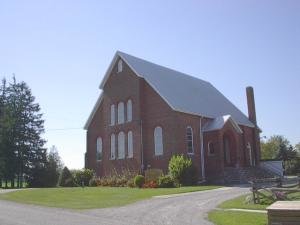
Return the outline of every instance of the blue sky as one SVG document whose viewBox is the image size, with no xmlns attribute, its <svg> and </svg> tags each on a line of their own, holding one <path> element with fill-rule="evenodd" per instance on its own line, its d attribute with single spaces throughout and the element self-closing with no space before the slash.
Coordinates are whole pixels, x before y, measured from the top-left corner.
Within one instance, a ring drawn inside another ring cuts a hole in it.
<svg viewBox="0 0 300 225">
<path fill-rule="evenodd" d="M 65 164 L 71 168 L 83 168 L 83 155 L 85 151 L 85 132 L 82 128 L 100 92 L 98 86 L 116 50 L 120 50 L 145 59 L 195 76 L 210 82 L 247 115 L 245 87 L 252 84 L 255 92 L 258 122 L 263 131 L 263 135 L 283 134 L 294 144 L 300 141 L 300 12 L 300 1 L 252 1 L 102 1 L 29 1 L 0 0 L 0 76 L 9 78 L 14 72 L 18 80 L 23 80 L 28 83 L 41 106 L 44 115 L 46 132 L 45 137 L 48 141 L 47 146 L 56 145 Z"/>
</svg>

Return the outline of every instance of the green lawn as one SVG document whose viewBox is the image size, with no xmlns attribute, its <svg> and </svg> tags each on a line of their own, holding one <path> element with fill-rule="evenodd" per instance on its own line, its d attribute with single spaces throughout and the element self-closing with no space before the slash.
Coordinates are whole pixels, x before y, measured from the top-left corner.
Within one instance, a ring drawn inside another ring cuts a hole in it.
<svg viewBox="0 0 300 225">
<path fill-rule="evenodd" d="M 251 203 L 246 203 L 245 199 L 247 195 L 246 195 L 239 197 L 226 201 L 219 205 L 219 208 L 228 209 L 232 208 L 245 209 L 246 209 L 265 210 L 268 205 L 263 205 Z M 300 200 L 300 192 L 296 192 L 298 193 L 293 193 L 288 195 L 289 199 L 294 200 Z"/>
<path fill-rule="evenodd" d="M 250 203 L 246 203 L 245 199 L 247 195 L 239 197 L 226 201 L 222 203 L 218 206 L 221 210 L 216 210 L 209 213 L 209 219 L 216 225 L 267 225 L 267 214 L 248 212 L 225 211 L 223 209 L 246 209 L 261 210 L 265 210 L 268 205 L 263 205 Z M 300 193 L 293 193 L 288 195 L 289 199 L 294 200 L 300 200 Z"/>
<path fill-rule="evenodd" d="M 267 218 L 266 214 L 256 213 L 239 212 L 235 212 L 223 211 L 216 210 L 209 213 L 209 220 L 213 222 L 216 225 L 267 225 Z"/>
<path fill-rule="evenodd" d="M 172 194 L 208 190 L 218 188 L 221 186 L 193 186 L 191 187 L 169 188 L 143 189 L 132 188 L 102 187 L 70 188 L 52 188 L 34 189 L 30 189 L 2 194 L 0 195 L 0 199 L 9 200 L 23 203 L 34 204 L 53 207 L 65 208 L 80 209 L 103 208 L 116 206 L 120 206 L 135 202 L 139 200 L 150 198 L 154 196 Z"/>
</svg>

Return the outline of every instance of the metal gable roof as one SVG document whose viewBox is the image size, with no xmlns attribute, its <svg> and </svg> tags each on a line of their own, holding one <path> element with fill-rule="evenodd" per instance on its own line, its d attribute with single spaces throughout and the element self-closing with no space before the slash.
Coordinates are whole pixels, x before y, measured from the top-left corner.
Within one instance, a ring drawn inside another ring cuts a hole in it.
<svg viewBox="0 0 300 225">
<path fill-rule="evenodd" d="M 243 133 L 243 132 L 238 125 L 230 115 L 224 115 L 226 116 L 221 116 L 216 118 L 211 121 L 210 121 L 204 125 L 202 131 L 207 132 L 211 131 L 218 130 L 222 129 L 227 122 L 231 122 L 231 123 L 235 130 L 239 133 Z"/>
<path fill-rule="evenodd" d="M 159 65 L 147 61 L 127 54 L 122 52 L 116 52 L 133 70 L 137 75 L 144 78 L 166 101 L 174 110 L 203 116 L 211 118 L 214 118 L 225 115 L 231 115 L 238 124 L 254 127 L 254 124 L 234 105 L 210 83 L 208 82 L 191 76 Z"/>
<path fill-rule="evenodd" d="M 246 116 L 221 93 L 211 84 L 208 82 L 186 74 L 158 65 L 136 57 L 127 54 L 119 51 L 117 51 L 100 85 L 102 90 L 111 73 L 113 67 L 119 57 L 123 59 L 131 69 L 135 72 L 137 76 L 144 78 L 149 85 L 162 97 L 173 110 L 182 112 L 211 118 L 215 118 L 226 115 L 230 115 L 238 124 L 253 127 L 255 126 Z M 92 117 L 97 109 L 98 101 L 91 114 L 85 126 L 85 130 L 88 127 Z"/>
</svg>

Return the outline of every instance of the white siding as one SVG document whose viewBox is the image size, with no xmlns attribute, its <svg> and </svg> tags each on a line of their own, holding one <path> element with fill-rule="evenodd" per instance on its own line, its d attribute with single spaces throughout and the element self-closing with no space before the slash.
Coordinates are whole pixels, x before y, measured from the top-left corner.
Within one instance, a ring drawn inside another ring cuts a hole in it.
<svg viewBox="0 0 300 225">
<path fill-rule="evenodd" d="M 129 131 L 127 135 L 128 141 L 127 139 L 128 149 L 128 158 L 133 158 L 133 136 L 132 131 Z"/>
<path fill-rule="evenodd" d="M 154 130 L 154 143 L 155 151 L 155 155 L 162 155 L 163 153 L 163 141 L 162 128 L 160 127 L 156 127 Z"/>
<path fill-rule="evenodd" d="M 110 159 L 115 159 L 115 152 L 116 154 L 115 147 L 116 143 L 115 142 L 115 134 L 111 134 L 110 143 L 111 143 L 110 147 L 111 151 L 110 155 Z"/>
<path fill-rule="evenodd" d="M 118 105 L 118 124 L 120 124 L 124 123 L 124 104 L 123 102 L 119 102 Z"/>
<path fill-rule="evenodd" d="M 110 117 L 111 125 L 115 125 L 115 105 L 111 105 L 111 110 Z"/>
<path fill-rule="evenodd" d="M 133 121 L 132 120 L 132 101 L 129 99 L 127 102 L 127 122 Z"/>
<path fill-rule="evenodd" d="M 96 160 L 98 161 L 102 160 L 102 138 L 100 137 L 98 137 L 96 143 Z"/>
<path fill-rule="evenodd" d="M 124 132 L 120 132 L 118 135 L 118 159 L 124 159 L 125 157 L 125 136 Z"/>
</svg>

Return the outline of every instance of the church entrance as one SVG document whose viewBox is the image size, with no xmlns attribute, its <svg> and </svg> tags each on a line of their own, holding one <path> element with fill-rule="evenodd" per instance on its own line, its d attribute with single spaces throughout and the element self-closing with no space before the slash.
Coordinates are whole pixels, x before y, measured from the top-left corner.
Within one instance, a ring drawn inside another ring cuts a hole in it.
<svg viewBox="0 0 300 225">
<path fill-rule="evenodd" d="M 227 167 L 231 167 L 235 166 L 236 162 L 236 146 L 234 140 L 234 138 L 229 134 L 231 133 L 225 133 L 223 136 L 223 142 L 224 160 L 224 166 Z"/>
</svg>

